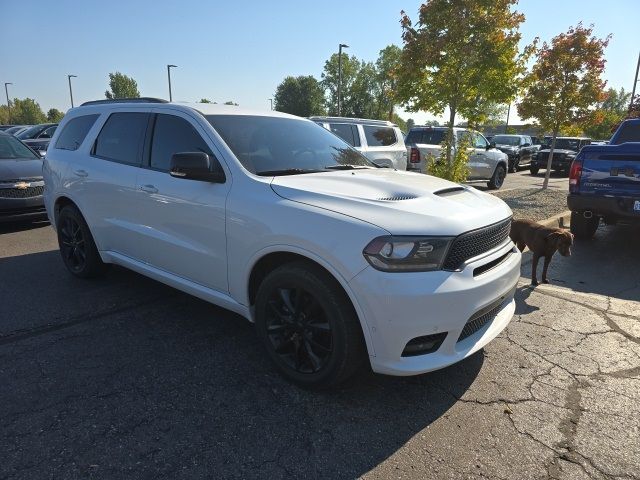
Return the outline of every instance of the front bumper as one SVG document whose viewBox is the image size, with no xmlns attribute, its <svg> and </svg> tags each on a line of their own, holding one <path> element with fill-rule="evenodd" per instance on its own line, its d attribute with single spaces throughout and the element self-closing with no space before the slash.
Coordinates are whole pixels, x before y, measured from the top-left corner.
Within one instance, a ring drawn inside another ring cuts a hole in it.
<svg viewBox="0 0 640 480">
<path fill-rule="evenodd" d="M 565 170 L 569 170 L 571 164 L 576 157 L 568 157 L 558 158 L 554 156 L 552 163 L 551 170 L 559 170 L 557 169 Z M 535 158 L 531 160 L 531 166 L 543 169 L 547 169 L 547 159 L 539 159 Z"/>
<path fill-rule="evenodd" d="M 568 207 L 571 211 L 580 212 L 591 211 L 594 215 L 607 217 L 611 218 L 629 220 L 635 222 L 640 222 L 640 212 L 634 211 L 633 208 L 635 201 L 640 201 L 640 197 L 620 196 L 601 196 L 591 195 L 569 194 L 567 197 L 567 203 Z"/>
<path fill-rule="evenodd" d="M 36 196 L 38 197 L 24 198 L 0 198 L 0 222 L 30 220 L 41 217 L 46 217 L 46 211 L 44 205 L 44 201 L 42 196 Z"/>
<path fill-rule="evenodd" d="M 514 288 L 520 276 L 520 253 L 510 240 L 500 247 L 467 262 L 460 272 L 385 273 L 368 267 L 349 282 L 358 299 L 369 329 L 373 352 L 370 358 L 372 369 L 379 373 L 404 376 L 424 373 L 451 365 L 471 355 L 492 340 L 507 326 L 515 311 Z M 408 342 L 415 338 L 446 332 L 445 339 L 435 352 L 415 356 L 402 356 Z M 468 322 L 484 312 L 486 308 L 491 308 L 489 319 L 476 331 L 462 340 L 457 341 Z M 480 268 L 498 260 L 502 260 L 491 269 L 478 274 Z"/>
</svg>

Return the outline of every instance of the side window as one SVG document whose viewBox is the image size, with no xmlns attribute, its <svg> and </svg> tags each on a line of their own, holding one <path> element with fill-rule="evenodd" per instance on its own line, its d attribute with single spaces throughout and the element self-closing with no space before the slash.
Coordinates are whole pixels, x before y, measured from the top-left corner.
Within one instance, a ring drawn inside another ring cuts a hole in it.
<svg viewBox="0 0 640 480">
<path fill-rule="evenodd" d="M 467 142 L 469 147 L 473 147 L 475 144 L 475 140 L 471 132 L 464 130 L 460 130 L 455 133 L 456 135 L 456 143 L 459 144 L 462 142 Z M 446 132 L 445 135 L 446 137 Z"/>
<path fill-rule="evenodd" d="M 46 128 L 44 131 L 39 134 L 37 138 L 42 139 L 48 139 L 52 137 L 56 130 L 57 126 L 53 126 Z"/>
<path fill-rule="evenodd" d="M 484 149 L 488 146 L 488 142 L 486 140 L 482 135 L 478 133 L 474 133 L 473 135 L 474 147 L 480 149 Z"/>
<path fill-rule="evenodd" d="M 355 125 L 347 124 L 329 123 L 330 131 L 339 137 L 352 146 L 360 146 L 359 136 Z"/>
<path fill-rule="evenodd" d="M 363 127 L 367 144 L 371 147 L 377 147 L 394 145 L 397 141 L 394 129 L 390 127 L 365 126 Z"/>
<path fill-rule="evenodd" d="M 153 138 L 151 145 L 150 167 L 168 172 L 170 166 L 170 162 L 173 154 L 185 152 L 202 152 L 212 156 L 210 149 L 200 135 L 189 122 L 184 119 L 177 116 L 165 114 L 158 114 L 155 124 Z"/>
<path fill-rule="evenodd" d="M 65 126 L 57 140 L 55 146 L 56 149 L 69 150 L 76 151 L 84 140 L 87 134 L 99 116 L 98 114 L 93 114 L 76 117 L 69 121 Z"/>
<path fill-rule="evenodd" d="M 94 151 L 95 155 L 103 158 L 132 165 L 140 165 L 141 161 L 141 144 L 147 127 L 148 119 L 148 113 L 130 112 L 124 113 L 114 113 L 110 115 L 103 127 L 95 142 Z"/>
</svg>

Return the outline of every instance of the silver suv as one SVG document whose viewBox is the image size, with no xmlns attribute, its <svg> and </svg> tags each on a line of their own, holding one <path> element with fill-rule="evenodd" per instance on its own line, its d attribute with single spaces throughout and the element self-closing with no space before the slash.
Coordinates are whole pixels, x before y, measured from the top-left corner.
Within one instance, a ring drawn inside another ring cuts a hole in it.
<svg viewBox="0 0 640 480">
<path fill-rule="evenodd" d="M 403 170 L 407 170 L 407 153 L 402 132 L 396 125 L 388 121 L 339 117 L 333 117 L 313 116 L 311 120 L 335 134 L 364 155 L 373 163 L 379 166 Z"/>
</svg>

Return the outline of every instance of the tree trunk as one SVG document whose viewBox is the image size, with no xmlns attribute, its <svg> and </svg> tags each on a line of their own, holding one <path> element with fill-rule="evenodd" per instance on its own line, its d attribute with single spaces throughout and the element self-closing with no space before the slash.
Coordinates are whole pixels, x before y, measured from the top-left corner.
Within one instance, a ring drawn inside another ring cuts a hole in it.
<svg viewBox="0 0 640 480">
<path fill-rule="evenodd" d="M 456 111 L 455 107 L 450 106 L 450 115 L 447 134 L 448 138 L 447 145 L 446 160 L 448 165 L 451 166 L 452 160 L 452 151 L 455 141 L 455 137 L 453 131 L 455 121 Z"/>
<path fill-rule="evenodd" d="M 558 132 L 557 127 L 552 134 L 552 141 L 549 155 L 548 157 L 546 170 L 542 188 L 544 190 L 548 188 L 548 184 L 550 176 L 552 165 L 553 156 L 556 143 L 556 139 Z"/>
</svg>

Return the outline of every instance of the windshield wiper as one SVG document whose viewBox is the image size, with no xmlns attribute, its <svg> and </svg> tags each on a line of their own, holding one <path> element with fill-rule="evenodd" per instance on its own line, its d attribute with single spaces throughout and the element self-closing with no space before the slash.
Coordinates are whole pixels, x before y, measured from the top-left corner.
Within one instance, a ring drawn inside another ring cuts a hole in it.
<svg viewBox="0 0 640 480">
<path fill-rule="evenodd" d="M 311 169 L 290 168 L 286 169 L 272 170 L 257 172 L 256 175 L 263 176 L 271 176 L 288 175 L 292 175 L 310 173 L 315 173 L 320 172 L 323 170 Z"/>
<path fill-rule="evenodd" d="M 356 166 L 348 164 L 339 164 L 335 165 L 325 166 L 324 168 L 328 170 L 352 170 L 364 168 L 369 168 L 366 166 Z"/>
</svg>

